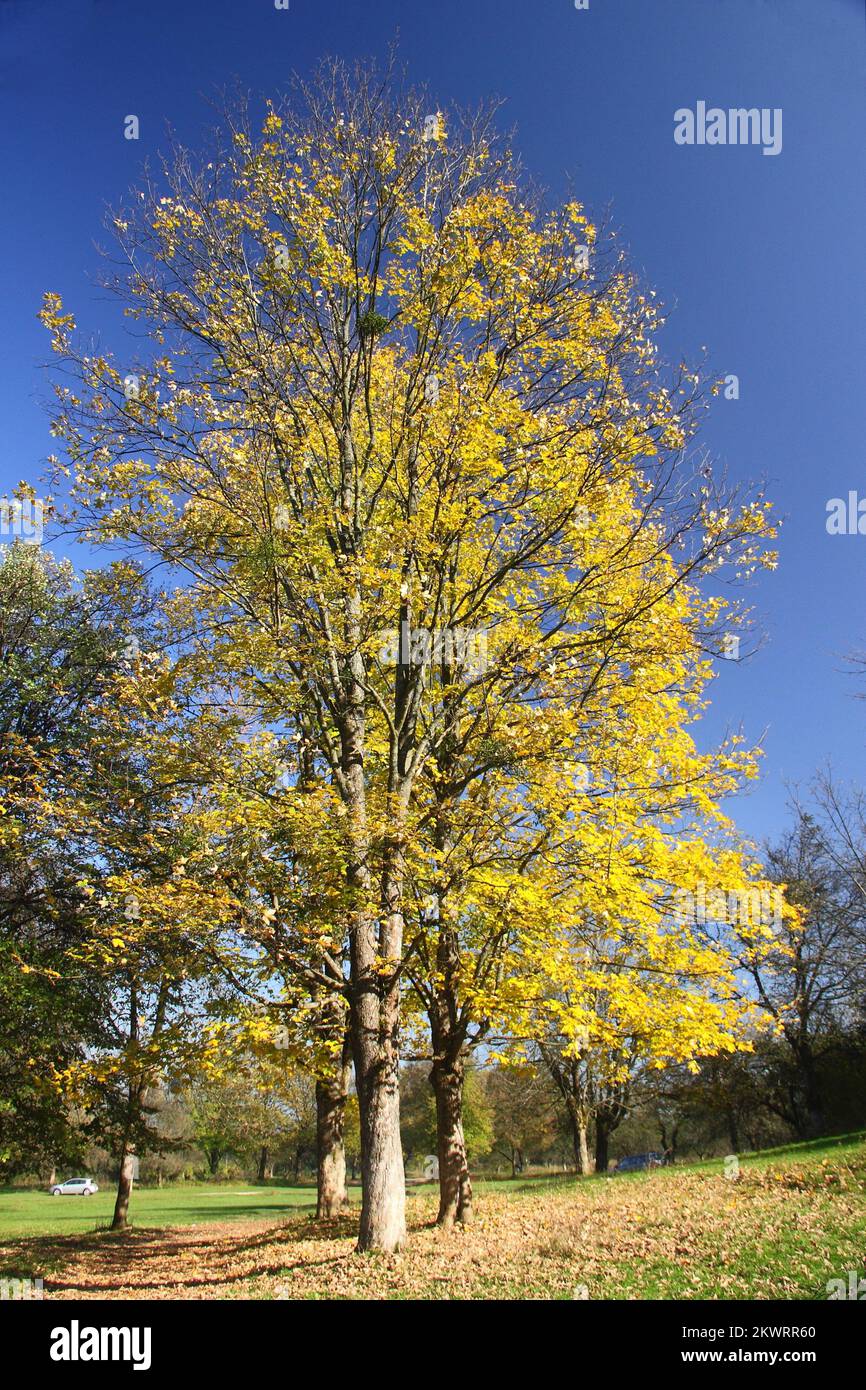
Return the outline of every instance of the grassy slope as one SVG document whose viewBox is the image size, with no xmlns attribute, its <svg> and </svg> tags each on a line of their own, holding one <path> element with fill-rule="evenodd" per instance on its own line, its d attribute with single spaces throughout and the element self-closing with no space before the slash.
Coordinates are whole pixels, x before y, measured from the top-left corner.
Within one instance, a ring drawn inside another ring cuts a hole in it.
<svg viewBox="0 0 866 1390">
<path fill-rule="evenodd" d="M 441 1233 L 430 1227 L 435 1208 L 428 1190 L 411 1189 L 411 1241 L 399 1256 L 362 1259 L 353 1255 L 353 1216 L 331 1226 L 310 1220 L 311 1188 L 256 1188 L 243 1187 L 140 1190 L 134 1195 L 137 1230 L 119 1239 L 103 1231 L 84 1237 L 5 1239 L 0 1251 L 0 1272 L 45 1274 L 47 1296 L 65 1296 L 180 1297 L 364 1297 L 743 1298 L 823 1299 L 828 1279 L 866 1268 L 866 1136 L 859 1134 L 740 1157 L 740 1179 L 726 1179 L 722 1161 L 610 1178 L 479 1184 L 478 1220 L 468 1232 Z M 110 1213 L 111 1193 L 84 1200 L 16 1192 L 0 1196 L 0 1214 L 10 1232 L 90 1230 Z M 144 1228 L 191 1223 L 188 1231 Z"/>
</svg>

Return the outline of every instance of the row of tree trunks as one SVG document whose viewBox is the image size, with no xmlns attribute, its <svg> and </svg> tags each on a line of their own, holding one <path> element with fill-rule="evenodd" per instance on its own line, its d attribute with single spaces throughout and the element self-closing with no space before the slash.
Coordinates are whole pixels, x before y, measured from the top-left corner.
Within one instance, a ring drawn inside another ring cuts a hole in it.
<svg viewBox="0 0 866 1390">
<path fill-rule="evenodd" d="M 440 1200 L 437 1223 L 448 1228 L 458 1221 L 466 1225 L 472 1220 L 472 1187 L 463 1129 L 462 1110 L 465 1069 L 462 1059 L 435 1060 L 430 1077 L 436 1099 L 438 1164 Z M 349 1079 L 348 1058 L 344 1056 L 344 1062 L 332 1078 L 318 1080 L 316 1086 L 317 1114 L 318 1187 L 317 1217 L 330 1220 L 340 1215 L 347 1204 L 346 1165 L 343 1129 Z M 372 1123 L 369 1131 L 379 1143 L 379 1128 L 389 1123 L 388 1116 L 380 1117 L 380 1124 Z M 396 1167 L 390 1159 L 387 1165 L 391 1178 Z M 374 1093 L 374 1105 L 381 1105 L 381 1096 Z M 399 1166 L 402 1173 L 402 1147 Z"/>
<path fill-rule="evenodd" d="M 362 1182 L 375 1172 L 374 1192 L 367 1206 L 367 1233 L 384 1233 L 399 1244 L 405 1233 L 401 1201 L 396 1201 L 395 1183 L 400 1182 L 400 1196 L 405 1198 L 402 1150 L 399 1137 L 399 1096 L 397 1084 L 394 1091 L 376 1085 L 369 1088 L 367 1103 L 367 1138 L 366 1163 L 362 1157 Z M 436 1100 L 440 1199 L 437 1223 L 446 1228 L 458 1221 L 467 1225 L 472 1220 L 472 1189 L 462 1122 L 464 1067 L 461 1061 L 434 1062 L 431 1078 Z M 347 1203 L 344 1121 L 349 1085 L 349 1052 L 347 1047 L 335 1076 L 316 1082 L 317 1128 L 317 1218 L 330 1220 L 341 1215 Z M 136 1156 L 129 1138 L 125 1136 L 121 1151 L 119 1178 L 112 1230 L 127 1227 Z M 257 1180 L 264 1181 L 272 1174 L 268 1145 L 260 1146 Z M 212 1154 L 210 1168 L 215 1172 L 220 1155 Z M 387 1140 L 396 1131 L 398 1151 Z M 362 1134 L 365 1109 L 362 1105 Z"/>
</svg>

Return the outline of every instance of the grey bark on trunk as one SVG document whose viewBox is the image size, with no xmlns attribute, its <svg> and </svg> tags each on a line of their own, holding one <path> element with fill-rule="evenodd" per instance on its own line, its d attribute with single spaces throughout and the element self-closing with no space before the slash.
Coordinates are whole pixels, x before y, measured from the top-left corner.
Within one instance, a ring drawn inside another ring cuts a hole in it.
<svg viewBox="0 0 866 1390">
<path fill-rule="evenodd" d="M 405 1239 L 405 1179 L 399 1119 L 399 1081 L 395 1054 L 374 1061 L 362 1055 L 360 1066 L 356 1064 L 361 1130 L 361 1150 L 362 1208 L 357 1249 L 362 1252 L 373 1250 L 392 1252 L 398 1249 Z"/>
</svg>

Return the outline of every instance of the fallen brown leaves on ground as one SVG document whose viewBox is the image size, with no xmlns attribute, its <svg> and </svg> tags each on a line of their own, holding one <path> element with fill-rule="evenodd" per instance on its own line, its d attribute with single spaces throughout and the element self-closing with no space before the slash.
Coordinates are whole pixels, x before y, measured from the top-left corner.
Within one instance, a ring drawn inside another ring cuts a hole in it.
<svg viewBox="0 0 866 1390">
<path fill-rule="evenodd" d="M 443 1233 L 433 1225 L 433 1199 L 418 1196 L 410 1201 L 410 1235 L 404 1250 L 392 1256 L 358 1256 L 354 1250 L 356 1214 L 328 1224 L 298 1217 L 277 1224 L 261 1221 L 73 1236 L 18 1240 L 0 1247 L 0 1259 L 7 1266 L 26 1256 L 28 1267 L 45 1269 L 45 1296 L 52 1299 L 417 1298 L 822 1298 L 825 1283 L 847 1262 L 866 1263 L 866 1206 L 859 1174 L 838 1173 L 830 1191 L 820 1188 L 827 1171 L 818 1169 L 819 1182 L 802 1182 L 790 1172 L 752 1171 L 733 1183 L 719 1173 L 663 1171 L 645 1180 L 569 1181 L 531 1191 L 482 1195 L 472 1227 Z"/>
</svg>

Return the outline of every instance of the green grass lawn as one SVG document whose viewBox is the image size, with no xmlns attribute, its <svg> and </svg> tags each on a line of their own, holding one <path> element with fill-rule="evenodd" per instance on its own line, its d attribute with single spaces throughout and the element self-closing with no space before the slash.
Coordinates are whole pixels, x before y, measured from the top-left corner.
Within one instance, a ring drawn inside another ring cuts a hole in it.
<svg viewBox="0 0 866 1390">
<path fill-rule="evenodd" d="M 211 1222 L 286 1216 L 315 1209 L 316 1192 L 313 1186 L 253 1186 L 241 1182 L 234 1184 L 186 1184 L 159 1188 L 135 1187 L 130 1206 L 130 1218 L 136 1226 L 161 1227 Z M 0 1237 L 35 1235 L 80 1234 L 110 1224 L 116 1195 L 113 1186 L 102 1184 L 98 1193 L 90 1197 L 74 1196 L 53 1197 L 48 1191 L 26 1191 L 0 1187 Z"/>
</svg>

